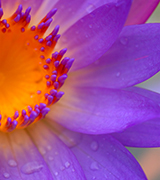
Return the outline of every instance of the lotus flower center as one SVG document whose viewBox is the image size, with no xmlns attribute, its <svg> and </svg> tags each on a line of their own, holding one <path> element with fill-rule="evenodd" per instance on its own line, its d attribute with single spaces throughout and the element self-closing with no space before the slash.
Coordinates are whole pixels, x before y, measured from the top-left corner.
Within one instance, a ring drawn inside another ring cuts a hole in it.
<svg viewBox="0 0 160 180">
<path fill-rule="evenodd" d="M 0 106 L 0 131 L 9 132 L 17 128 L 24 128 L 33 123 L 45 117 L 45 115 L 50 111 L 49 107 L 60 99 L 64 93 L 59 90 L 67 77 L 67 74 L 74 60 L 66 57 L 64 59 L 63 57 L 67 49 L 63 49 L 59 52 L 52 53 L 57 42 L 60 37 L 58 33 L 59 26 L 56 26 L 50 34 L 44 38 L 44 34 L 52 22 L 52 16 L 56 13 L 56 9 L 51 10 L 36 26 L 29 27 L 31 17 L 30 13 L 31 9 L 29 6 L 23 13 L 22 9 L 22 5 L 19 5 L 17 9 L 13 15 L 7 19 L 1 19 L 0 24 L 0 40 L 1 44 L 0 53 L 0 97 L 1 101 Z M 0 7 L 0 19 L 3 15 L 3 9 Z"/>
</svg>

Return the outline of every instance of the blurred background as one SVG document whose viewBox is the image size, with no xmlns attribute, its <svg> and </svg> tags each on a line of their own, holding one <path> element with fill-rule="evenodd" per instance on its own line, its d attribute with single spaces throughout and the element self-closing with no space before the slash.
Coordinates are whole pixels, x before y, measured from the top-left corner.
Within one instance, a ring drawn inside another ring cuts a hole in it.
<svg viewBox="0 0 160 180">
<path fill-rule="evenodd" d="M 148 180 L 160 180 L 160 148 L 142 148 L 144 149 L 136 148 L 127 148 L 135 157 L 138 161 L 142 167 L 148 178 Z M 150 79 L 137 86 L 142 87 L 143 87 L 160 93 L 160 72 Z M 160 3 L 159 5 L 156 9 L 152 15 L 148 20 L 147 23 L 156 23 L 156 22 L 160 23 Z"/>
</svg>

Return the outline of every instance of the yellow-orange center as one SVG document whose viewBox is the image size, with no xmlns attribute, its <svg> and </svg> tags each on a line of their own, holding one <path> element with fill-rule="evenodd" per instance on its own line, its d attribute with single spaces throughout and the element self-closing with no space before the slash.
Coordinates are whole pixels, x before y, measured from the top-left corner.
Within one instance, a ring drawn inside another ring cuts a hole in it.
<svg viewBox="0 0 160 180">
<path fill-rule="evenodd" d="M 1 123 L 0 130 L 8 132 L 16 128 L 23 128 L 34 122 L 35 122 L 42 118 L 48 113 L 49 109 L 48 107 L 58 101 L 63 94 L 59 90 L 67 77 L 67 73 L 74 59 L 65 58 L 61 60 L 67 49 L 62 49 L 59 53 L 57 52 L 51 54 L 60 36 L 57 34 L 58 30 L 58 26 L 45 38 L 42 37 L 52 21 L 52 17 L 56 11 L 55 9 L 49 12 L 41 21 L 37 26 L 28 27 L 30 20 L 30 7 L 23 14 L 21 4 L 15 13 L 11 17 L 6 20 L 0 20 L 0 41 L 1 45 L 0 52 L 0 101 L 1 99 L 0 108 L 0 115 Z"/>
</svg>

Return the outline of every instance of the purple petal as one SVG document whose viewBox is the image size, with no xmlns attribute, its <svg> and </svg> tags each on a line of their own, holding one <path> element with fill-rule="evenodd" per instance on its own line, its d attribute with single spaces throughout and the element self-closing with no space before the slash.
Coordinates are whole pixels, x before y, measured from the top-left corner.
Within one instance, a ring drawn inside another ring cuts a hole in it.
<svg viewBox="0 0 160 180">
<path fill-rule="evenodd" d="M 160 118 L 154 118 L 156 119 L 149 120 L 140 124 L 134 126 L 129 128 L 126 130 L 120 133 L 114 133 L 113 136 L 120 141 L 123 145 L 127 146 L 138 147 L 159 147 L 160 145 L 160 130 L 159 132 L 160 126 Z M 152 100 L 158 104 L 160 105 L 160 94 L 158 93 L 141 88 L 137 87 L 129 87 L 131 88 L 126 88 L 126 90 L 134 92 L 142 95 Z"/>
<path fill-rule="evenodd" d="M 74 58 L 75 58 L 75 62 L 74 62 L 72 70 L 75 70 L 83 67 L 88 65 L 96 60 L 109 49 L 116 39 L 120 32 L 122 28 L 130 7 L 131 2 L 130 1 L 123 1 L 121 0 L 117 3 L 110 3 L 102 6 L 93 11 L 89 14 L 82 18 L 78 21 L 65 32 L 62 36 L 59 42 L 59 46 L 68 48 L 68 51 L 67 56 Z"/>
<path fill-rule="evenodd" d="M 141 124 L 139 124 L 129 128 L 123 132 L 119 133 L 115 133 L 111 135 L 116 138 L 118 140 L 124 145 L 126 146 L 137 147 L 159 147 L 160 145 L 160 118 L 156 118 L 158 119 L 154 119 L 147 121 L 146 121 Z"/>
<path fill-rule="evenodd" d="M 7 173 L 9 173 L 11 177 L 9 177 L 13 180 L 17 180 L 18 178 L 17 167 L 19 174 L 20 178 L 18 179 L 30 179 L 28 180 L 42 179 L 53 180 L 52 176 L 48 167 L 40 153 L 38 151 L 32 140 L 24 130 L 17 130 L 12 133 L 8 134 L 7 138 L 10 145 L 10 147 L 8 150 L 8 143 L 6 147 L 4 143 L 0 145 L 5 146 L 1 148 L 2 152 L 4 147 L 5 153 L 5 157 L 6 156 L 8 152 L 8 157 L 7 157 L 10 168 L 11 167 Z M 4 166 L 5 162 L 1 158 L 2 167 Z M 3 136 L 1 136 L 1 141 L 4 141 Z M 16 172 L 17 174 L 17 179 L 16 176 Z M 11 175 L 15 175 L 15 177 L 13 176 Z"/>
<path fill-rule="evenodd" d="M 44 1 L 45 0 L 26 0 L 28 1 L 24 0 L 2 0 L 1 5 L 2 3 L 2 8 L 4 9 L 5 15 L 6 16 L 11 16 L 13 12 L 15 12 L 18 7 L 18 5 L 22 4 L 21 5 L 23 6 L 23 10 L 26 11 L 24 10 L 30 6 L 32 8 L 31 13 L 31 14 L 35 14 L 37 12 L 41 5 Z M 42 15 L 45 16 L 45 14 Z"/>
<path fill-rule="evenodd" d="M 152 100 L 158 104 L 160 105 L 160 94 L 149 90 L 138 87 L 128 87 L 130 88 L 126 88 L 125 90 L 137 93 L 146 97 Z"/>
<path fill-rule="evenodd" d="M 150 119 L 159 116 L 160 108 L 156 103 L 149 99 L 140 95 L 135 93 L 122 90 L 109 89 L 99 88 L 74 88 L 72 90 L 70 85 L 70 92 L 66 93 L 61 101 L 55 105 L 51 111 L 48 115 L 48 118 L 55 121 L 72 130 L 80 132 L 95 134 L 108 133 L 120 131 L 130 126 Z"/>
<path fill-rule="evenodd" d="M 125 25 L 141 24 L 145 23 L 152 13 L 157 6 L 159 2 L 159 0 L 134 0 L 126 22 Z"/>
<path fill-rule="evenodd" d="M 0 168 L 1 166 L 0 173 L 0 179 L 3 180 L 8 178 L 10 180 L 21 180 L 21 178 L 17 164 L 17 163 L 15 159 L 13 150 L 10 144 L 10 142 L 6 133 L 0 132 L 0 160 L 1 158 L 0 163 Z"/>
<path fill-rule="evenodd" d="M 77 86 L 96 86 L 114 88 L 122 88 L 134 85 L 143 81 L 151 77 L 160 70 L 160 42 L 159 44 L 160 36 L 160 24 L 147 24 L 143 25 L 137 25 L 125 27 L 117 40 L 107 53 L 103 56 L 100 59 L 90 66 L 71 74 L 71 81 Z"/>
<path fill-rule="evenodd" d="M 54 180 L 55 179 L 60 179 L 58 180 L 68 179 L 79 180 L 77 179 L 83 180 L 87 179 L 85 177 L 82 169 L 74 155 L 67 146 L 60 141 L 55 135 L 55 134 L 51 132 L 47 126 L 42 122 L 38 122 L 33 126 L 28 128 L 28 131 L 43 157 L 49 168 L 52 174 Z M 55 126 L 54 129 L 56 128 Z"/>
<path fill-rule="evenodd" d="M 62 134 L 60 134 L 60 138 L 68 145 L 70 144 L 71 150 L 73 151 L 81 165 L 85 173 L 87 179 L 107 179 L 111 180 L 118 179 L 146 179 L 146 178 L 143 171 L 138 163 L 135 159 L 126 148 L 113 138 L 111 136 L 107 135 L 101 135 L 97 136 L 89 135 L 84 135 L 80 134 L 77 137 L 77 133 L 74 133 L 67 130 L 63 130 Z M 74 146 L 73 143 L 73 138 L 74 140 Z"/>
<path fill-rule="evenodd" d="M 60 32 L 62 33 L 71 26 L 77 21 L 83 17 L 90 13 L 101 6 L 110 3 L 115 3 L 118 1 L 116 0 L 105 0 L 101 1 L 85 0 L 77 0 L 79 1 L 72 0 L 66 1 L 68 0 L 60 0 L 53 6 L 58 9 L 58 10 L 55 16 L 54 24 L 60 24 Z"/>
</svg>

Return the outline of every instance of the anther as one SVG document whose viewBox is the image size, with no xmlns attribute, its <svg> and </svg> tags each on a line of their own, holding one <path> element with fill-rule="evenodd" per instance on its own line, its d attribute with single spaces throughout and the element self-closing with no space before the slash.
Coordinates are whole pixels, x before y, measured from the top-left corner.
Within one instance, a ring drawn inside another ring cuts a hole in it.
<svg viewBox="0 0 160 180">
<path fill-rule="evenodd" d="M 23 8 L 21 4 L 20 4 L 17 9 L 15 13 L 16 14 L 21 14 Z"/>
<path fill-rule="evenodd" d="M 51 81 L 55 82 L 57 77 L 57 75 L 51 75 L 51 79 L 50 77 Z"/>
<path fill-rule="evenodd" d="M 37 94 L 41 94 L 41 91 L 39 90 L 38 89 Z"/>
<path fill-rule="evenodd" d="M 38 40 L 40 44 L 41 43 L 43 42 L 43 38 L 41 38 Z"/>
<path fill-rule="evenodd" d="M 50 91 L 50 93 L 52 96 L 56 96 L 57 94 L 57 90 L 53 89 Z"/>
<path fill-rule="evenodd" d="M 27 17 L 29 14 L 31 10 L 31 7 L 28 7 L 25 12 L 24 15 L 25 16 Z"/>
<path fill-rule="evenodd" d="M 49 64 L 51 63 L 51 59 L 49 57 L 47 60 L 46 58 L 46 63 Z"/>
<path fill-rule="evenodd" d="M 31 29 L 31 31 L 35 31 L 36 27 L 37 26 L 32 26 Z"/>
<path fill-rule="evenodd" d="M 56 7 L 55 9 L 52 9 L 47 15 L 45 19 L 47 20 L 53 16 L 57 11 Z"/>
<path fill-rule="evenodd" d="M 14 19 L 15 23 L 16 22 L 20 21 L 21 16 L 18 14 Z"/>
<path fill-rule="evenodd" d="M 51 77 L 49 75 L 45 75 L 45 78 L 48 79 Z"/>
<path fill-rule="evenodd" d="M 0 8 L 0 20 L 2 18 L 3 14 L 3 10 L 4 9 Z"/>
<path fill-rule="evenodd" d="M 40 37 L 37 35 L 35 35 L 34 38 L 36 40 Z"/>
<path fill-rule="evenodd" d="M 19 115 L 18 111 L 16 111 L 13 118 L 16 119 L 20 116 Z"/>
<path fill-rule="evenodd" d="M 59 65 L 59 61 L 55 61 L 54 64 L 54 65 L 57 69 Z"/>
</svg>

